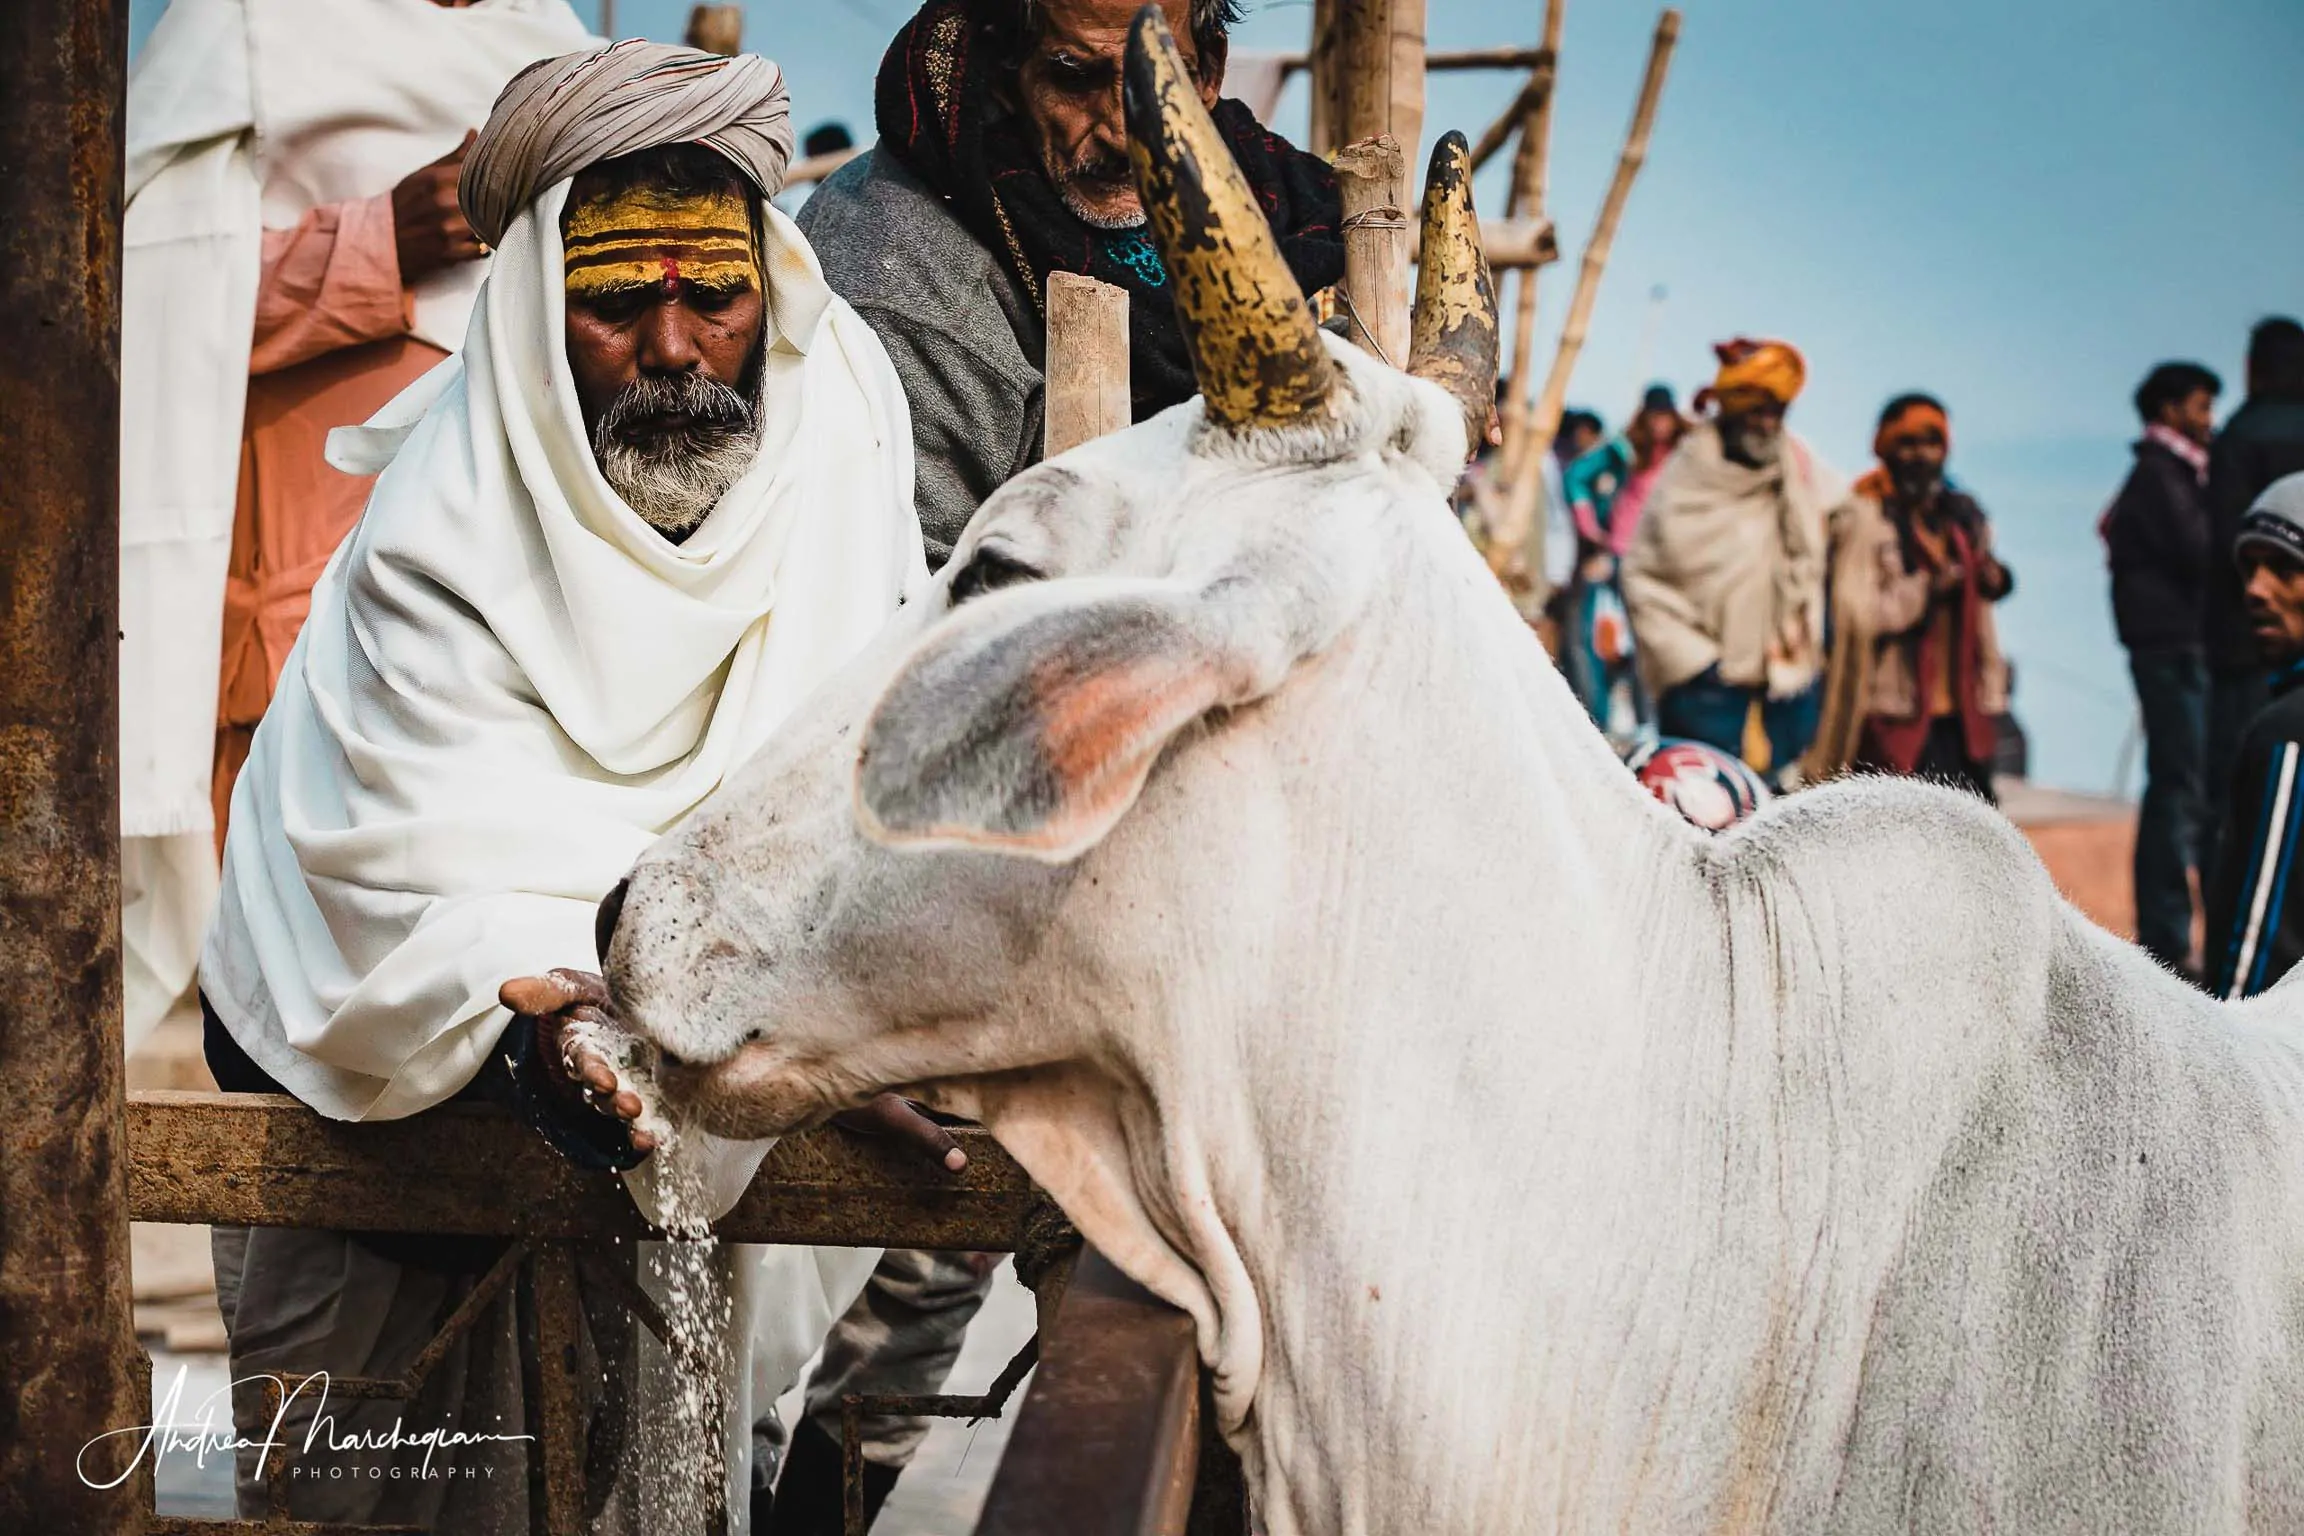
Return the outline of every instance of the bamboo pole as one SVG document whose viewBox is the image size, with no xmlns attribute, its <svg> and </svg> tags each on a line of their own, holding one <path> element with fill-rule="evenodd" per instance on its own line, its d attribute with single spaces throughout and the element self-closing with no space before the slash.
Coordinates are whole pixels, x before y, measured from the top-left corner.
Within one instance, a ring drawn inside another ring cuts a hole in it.
<svg viewBox="0 0 2304 1536">
<path fill-rule="evenodd" d="M 1333 154 L 1342 141 L 1339 132 L 1342 62 L 1340 13 L 1346 0 L 1314 0 L 1311 46 L 1306 60 L 1311 73 L 1308 145 L 1311 152 L 1324 158 Z"/>
<path fill-rule="evenodd" d="M 1335 164 L 1344 214 L 1345 271 L 1342 287 L 1348 299 L 1345 309 L 1351 341 L 1393 366 L 1405 367 L 1411 318 L 1409 245 L 1410 225 L 1403 209 L 1406 165 L 1399 143 L 1388 134 L 1348 144 L 1336 153 Z"/>
<path fill-rule="evenodd" d="M 1129 307 L 1126 290 L 1082 275 L 1058 271 L 1049 273 L 1047 296 L 1046 373 L 1044 416 L 1044 457 L 1053 457 L 1072 447 L 1128 425 L 1131 421 Z"/>
<path fill-rule="evenodd" d="M 1420 140 L 1423 112 L 1425 0 L 1335 0 L 1336 114 L 1332 127 L 1338 144 L 1351 144 L 1389 134 L 1400 144 L 1404 157 L 1412 153 Z"/>
<path fill-rule="evenodd" d="M 1668 8 L 1659 17 L 1638 103 L 1592 237 L 1585 250 L 1577 284 L 1533 424 L 1531 447 L 1538 451 L 1548 447 L 1557 427 L 1572 372 L 1581 350 L 1614 237 L 1632 185 L 1645 160 L 1654 118 L 1681 23 L 1681 12 Z"/>
<path fill-rule="evenodd" d="M 1556 63 L 1550 55 L 1544 55 L 1507 108 L 1482 133 L 1474 143 L 1471 152 L 1471 168 L 1475 172 L 1481 169 L 1514 133 L 1523 130 L 1541 101 L 1550 94 L 1556 73 Z"/>
<path fill-rule="evenodd" d="M 1533 69 L 1544 61 L 1543 50 L 1533 47 L 1509 45 L 1473 49 L 1427 52 L 1424 66 L 1427 73 L 1494 70 L 1501 71 Z M 1286 54 L 1279 57 L 1278 63 L 1283 76 L 1307 70 L 1312 64 L 1312 54 Z"/>
<path fill-rule="evenodd" d="M 1503 432 L 1503 512 L 1498 524 L 1485 530 L 1485 553 L 1491 568 L 1517 597 L 1527 597 L 1531 608 L 1542 606 L 1542 530 L 1536 513 L 1541 484 L 1540 463 L 1527 451 L 1531 434 L 1534 329 L 1537 316 L 1538 270 L 1521 270 L 1516 287 L 1512 363 L 1500 418 Z M 1545 220 L 1553 81 L 1529 103 L 1514 159 L 1507 216 Z M 1564 24 L 1565 0 L 1547 0 L 1542 43 L 1556 61 Z"/>
</svg>

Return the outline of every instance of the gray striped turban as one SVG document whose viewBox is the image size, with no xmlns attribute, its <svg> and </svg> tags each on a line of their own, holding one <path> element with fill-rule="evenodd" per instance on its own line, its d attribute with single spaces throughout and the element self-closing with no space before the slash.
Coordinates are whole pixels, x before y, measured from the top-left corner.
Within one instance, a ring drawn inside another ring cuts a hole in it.
<svg viewBox="0 0 2304 1536">
<path fill-rule="evenodd" d="M 787 92 L 777 64 L 752 54 L 729 57 L 634 38 L 531 64 L 504 88 L 462 167 L 458 194 L 466 218 L 482 240 L 495 246 L 515 216 L 542 192 L 598 161 L 671 144 L 702 143 L 728 158 L 766 197 L 780 190 L 793 145 Z"/>
</svg>

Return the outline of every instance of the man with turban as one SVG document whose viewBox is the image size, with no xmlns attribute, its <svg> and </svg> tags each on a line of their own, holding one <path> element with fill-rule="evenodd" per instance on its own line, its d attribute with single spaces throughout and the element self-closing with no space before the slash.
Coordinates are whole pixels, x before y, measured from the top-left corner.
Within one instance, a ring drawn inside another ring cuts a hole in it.
<svg viewBox="0 0 2304 1536">
<path fill-rule="evenodd" d="M 364 515 L 324 575 L 235 791 L 219 909 L 200 967 L 210 1066 L 227 1090 L 287 1092 L 337 1120 L 395 1119 L 470 1098 L 512 1104 L 574 1160 L 621 1169 L 644 1212 L 660 1218 L 666 1197 L 631 1093 L 597 1093 L 607 1069 L 562 1038 L 565 1024 L 606 1001 L 591 964 L 597 906 L 642 850 L 771 738 L 794 705 L 865 642 L 925 572 L 910 496 L 910 433 L 900 386 L 873 332 L 827 288 L 805 239 L 772 205 L 791 149 L 784 83 L 772 62 L 631 41 L 537 63 L 507 85 L 462 167 L 461 204 L 474 232 L 497 252 L 463 349 L 329 449 L 347 472 L 379 475 Z M 511 1290 L 490 1299 L 412 1403 L 325 1401 L 331 1434 L 299 1455 L 287 1481 L 290 1507 L 304 1520 L 405 1522 L 444 1532 L 528 1530 L 526 1428 Z M 500 1244 L 219 1228 L 214 1244 L 242 1433 L 262 1439 L 261 1374 L 398 1377 L 501 1254 Z M 872 1251 L 721 1250 L 734 1305 L 724 1323 L 720 1400 L 732 1408 L 726 1498 L 744 1516 L 752 1424 L 864 1281 Z M 692 1487 L 697 1442 L 614 1460 L 630 1405 L 608 1395 L 618 1333 L 587 1338 L 595 1494 L 666 1530 L 676 1521 L 649 1475 Z M 761 1148 L 721 1144 L 700 1160 L 706 1218 L 726 1210 L 757 1169 Z M 290 1407 L 282 1438 L 299 1449 L 321 1403 L 309 1391 Z M 395 1418 L 409 1437 L 436 1430 L 480 1437 L 436 1449 L 392 1443 Z M 885 1103 L 880 1114 L 945 1149 L 949 1136 Z M 243 1453 L 243 1512 L 263 1501 Z M 333 1450 L 363 1432 L 386 1449 Z"/>
<path fill-rule="evenodd" d="M 1194 394 L 1193 378 L 1162 261 L 1151 243 L 1131 175 L 1120 91 L 1120 61 L 1138 0 L 928 0 L 888 47 L 875 86 L 878 146 L 822 184 L 799 216 L 834 285 L 881 334 L 911 399 L 918 468 L 918 503 L 933 566 L 941 563 L 980 502 L 1041 454 L 1046 281 L 1052 271 L 1082 273 L 1128 291 L 1132 409 L 1139 421 Z M 1307 294 L 1332 285 L 1342 274 L 1341 200 L 1330 167 L 1263 128 L 1243 102 L 1220 98 L 1237 0 L 1162 0 L 1185 63 L 1280 238 L 1283 253 Z"/>
<path fill-rule="evenodd" d="M 1684 435 L 1655 483 L 1622 569 L 1622 585 L 1644 678 L 1656 701 L 1661 734 L 1706 742 L 1782 776 L 1806 750 L 1816 732 L 1823 656 L 1827 517 L 1845 496 L 1845 486 L 1785 424 L 1786 412 L 1806 383 L 1805 359 L 1786 342 L 1740 338 L 1716 346 L 1719 373 L 1693 404 L 1712 413 Z"/>
<path fill-rule="evenodd" d="M 322 459 L 328 430 L 363 420 L 461 344 L 486 254 L 454 202 L 464 145 L 507 80 L 528 63 L 584 45 L 587 31 L 560 0 L 172 0 L 135 64 L 129 92 L 122 343 L 122 797 L 125 1011 L 130 1049 L 188 992 L 215 891 L 217 855 L 233 780 L 304 616 L 313 581 L 366 502 L 369 481 L 334 471 Z"/>
<path fill-rule="evenodd" d="M 1950 423 L 1942 403 L 1923 393 L 1892 399 L 1880 414 L 1874 445 L 1878 462 L 1834 515 L 1830 532 L 1832 643 L 1819 734 L 1803 765 L 1804 777 L 1820 780 L 1847 768 L 1932 778 L 1994 801 L 1991 772 L 2001 718 L 2009 706 L 2008 674 L 1991 608 L 2013 590 L 2013 577 L 1993 553 L 1990 523 L 1976 499 L 1947 483 Z"/>
</svg>

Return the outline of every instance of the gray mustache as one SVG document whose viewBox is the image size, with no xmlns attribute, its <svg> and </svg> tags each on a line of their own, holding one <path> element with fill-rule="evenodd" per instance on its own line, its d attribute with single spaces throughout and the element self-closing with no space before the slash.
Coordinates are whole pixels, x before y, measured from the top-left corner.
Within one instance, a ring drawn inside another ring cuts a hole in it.
<svg viewBox="0 0 2304 1536">
<path fill-rule="evenodd" d="M 637 429 L 749 429 L 754 423 L 753 406 L 743 393 L 698 371 L 670 376 L 641 374 L 623 387 L 600 418 L 595 431 L 596 438 L 626 438 Z"/>
</svg>

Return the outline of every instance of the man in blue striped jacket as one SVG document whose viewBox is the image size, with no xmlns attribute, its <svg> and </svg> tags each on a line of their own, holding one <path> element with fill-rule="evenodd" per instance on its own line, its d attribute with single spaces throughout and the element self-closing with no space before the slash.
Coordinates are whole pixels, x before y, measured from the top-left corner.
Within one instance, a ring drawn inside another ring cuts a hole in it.
<svg viewBox="0 0 2304 1536">
<path fill-rule="evenodd" d="M 2268 989 L 2304 956 L 2304 894 L 2294 890 L 2304 873 L 2294 868 L 2304 821 L 2304 472 L 2277 480 L 2263 492 L 2240 524 L 2233 551 L 2245 588 L 2246 615 L 2262 653 L 2273 669 L 2271 698 L 2249 725 L 2235 766 L 2214 881 L 2208 894 L 2205 954 L 2211 987 L 2220 998 L 2246 997 Z"/>
</svg>

